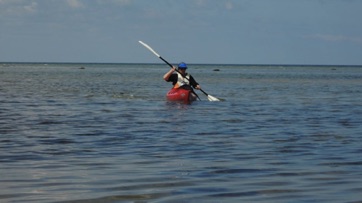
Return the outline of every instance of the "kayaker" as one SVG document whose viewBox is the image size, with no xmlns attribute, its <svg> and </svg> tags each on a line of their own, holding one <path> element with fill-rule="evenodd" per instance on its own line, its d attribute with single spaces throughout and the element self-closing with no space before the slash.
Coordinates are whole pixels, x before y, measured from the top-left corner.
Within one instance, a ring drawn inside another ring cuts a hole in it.
<svg viewBox="0 0 362 203">
<path fill-rule="evenodd" d="M 183 88 L 187 89 L 191 86 L 196 89 L 201 89 L 200 85 L 196 82 L 194 78 L 188 73 L 186 73 L 187 66 L 186 63 L 182 62 L 178 64 L 178 68 L 176 72 L 176 67 L 174 66 L 163 76 L 164 80 L 168 82 L 172 82 L 174 88 Z"/>
</svg>

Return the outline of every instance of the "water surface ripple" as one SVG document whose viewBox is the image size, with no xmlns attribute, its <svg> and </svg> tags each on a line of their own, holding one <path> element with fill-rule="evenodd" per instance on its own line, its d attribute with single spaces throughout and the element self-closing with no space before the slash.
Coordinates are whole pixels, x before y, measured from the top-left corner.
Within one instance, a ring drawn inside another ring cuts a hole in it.
<svg viewBox="0 0 362 203">
<path fill-rule="evenodd" d="M 199 92 L 201 100 L 189 105 L 166 102 L 165 94 L 171 85 L 162 81 L 162 76 L 168 69 L 165 65 L 131 64 L 0 64 L 0 202 L 85 202 L 89 203 L 96 202 L 362 202 L 362 183 L 362 141 L 362 69 L 358 67 L 278 66 L 259 66 L 193 65 L 189 70 L 207 93 L 226 100 L 222 102 L 208 102 L 206 96 Z"/>
</svg>

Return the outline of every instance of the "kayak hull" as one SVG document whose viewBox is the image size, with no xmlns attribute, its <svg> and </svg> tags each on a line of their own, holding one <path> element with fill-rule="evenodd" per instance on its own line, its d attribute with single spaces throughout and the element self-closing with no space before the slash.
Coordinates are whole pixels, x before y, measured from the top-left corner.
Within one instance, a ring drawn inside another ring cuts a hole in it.
<svg viewBox="0 0 362 203">
<path fill-rule="evenodd" d="M 196 100 L 197 97 L 196 96 L 193 92 L 192 94 L 192 90 L 190 90 L 179 88 L 172 88 L 166 95 L 167 100 L 171 101 L 175 101 L 180 102 L 187 104 L 191 104 L 192 102 Z"/>
</svg>

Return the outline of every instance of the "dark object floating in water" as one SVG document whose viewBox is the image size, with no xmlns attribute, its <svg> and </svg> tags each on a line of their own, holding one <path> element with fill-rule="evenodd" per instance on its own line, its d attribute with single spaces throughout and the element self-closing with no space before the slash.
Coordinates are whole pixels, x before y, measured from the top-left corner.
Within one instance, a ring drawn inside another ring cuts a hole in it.
<svg viewBox="0 0 362 203">
<path fill-rule="evenodd" d="M 85 67 L 81 67 L 78 69 L 85 69 Z"/>
<path fill-rule="evenodd" d="M 220 69 L 215 69 L 212 71 L 220 71 Z"/>
</svg>

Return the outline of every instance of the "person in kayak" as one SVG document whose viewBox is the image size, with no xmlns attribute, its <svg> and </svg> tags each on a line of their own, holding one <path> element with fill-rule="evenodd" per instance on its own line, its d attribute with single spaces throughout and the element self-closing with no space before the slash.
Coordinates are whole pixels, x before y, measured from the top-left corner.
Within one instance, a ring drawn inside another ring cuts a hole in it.
<svg viewBox="0 0 362 203">
<path fill-rule="evenodd" d="M 182 62 L 178 64 L 178 69 L 176 72 L 176 67 L 174 66 L 163 76 L 164 80 L 168 82 L 172 82 L 174 88 L 181 88 L 188 89 L 192 88 L 189 86 L 191 86 L 196 89 L 201 89 L 200 85 L 196 82 L 194 78 L 188 73 L 186 73 L 187 66 L 186 63 Z"/>
</svg>

